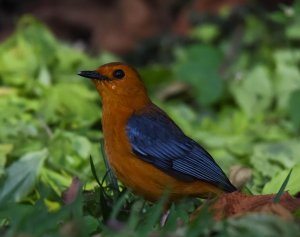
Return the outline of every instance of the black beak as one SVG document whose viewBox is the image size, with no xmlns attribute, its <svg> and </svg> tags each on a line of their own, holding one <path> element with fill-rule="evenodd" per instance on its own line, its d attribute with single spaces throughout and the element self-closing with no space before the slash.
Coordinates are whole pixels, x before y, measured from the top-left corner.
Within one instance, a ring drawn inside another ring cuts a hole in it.
<svg viewBox="0 0 300 237">
<path fill-rule="evenodd" d="M 102 75 L 96 71 L 80 71 L 77 75 L 91 79 L 102 80 L 110 80 L 109 78 L 103 75 Z"/>
</svg>

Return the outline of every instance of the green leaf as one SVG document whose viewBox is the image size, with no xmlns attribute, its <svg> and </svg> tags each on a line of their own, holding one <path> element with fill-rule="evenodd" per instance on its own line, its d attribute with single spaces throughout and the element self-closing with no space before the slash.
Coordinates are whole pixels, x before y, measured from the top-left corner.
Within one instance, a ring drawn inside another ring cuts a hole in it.
<svg viewBox="0 0 300 237">
<path fill-rule="evenodd" d="M 19 21 L 18 25 L 18 29 L 17 33 L 27 42 L 31 45 L 35 53 L 38 57 L 39 63 L 46 62 L 50 62 L 54 59 L 57 42 L 53 36 L 43 24 L 34 18 L 30 16 L 25 16 Z"/>
<path fill-rule="evenodd" d="M 287 22 L 290 19 L 283 13 L 285 12 L 281 12 L 277 11 L 276 12 L 272 12 L 268 14 L 268 17 L 273 21 L 280 24 L 281 22 L 282 24 Z"/>
<path fill-rule="evenodd" d="M 26 42 L 23 38 L 16 35 L 10 40 L 15 42 L 13 45 L 2 45 L 0 48 L 0 61 L 1 69 L 0 67 L 1 78 L 5 83 L 7 85 L 11 85 L 15 86 L 24 85 L 27 80 L 32 80 L 32 76 L 34 72 L 38 67 L 38 60 L 35 55 L 32 47 L 29 42 Z"/>
<path fill-rule="evenodd" d="M 244 22 L 247 24 L 243 27 L 245 28 L 243 39 L 244 43 L 249 45 L 257 43 L 262 41 L 260 40 L 264 39 L 264 37 L 268 29 L 266 28 L 267 26 L 261 22 L 258 18 L 253 15 L 250 15 L 250 14 L 245 17 Z"/>
<path fill-rule="evenodd" d="M 157 89 L 157 86 L 161 84 L 167 84 L 172 78 L 172 73 L 170 69 L 167 66 L 163 65 L 153 65 L 145 67 L 144 67 L 138 70 L 141 75 L 141 77 L 147 86 L 147 89 Z"/>
<path fill-rule="evenodd" d="M 28 153 L 22 157 L 17 161 L 7 168 L 7 176 L 0 190 L 0 202 L 6 199 L 14 200 L 15 201 L 19 201 L 27 194 L 31 191 L 39 174 L 44 162 L 48 155 L 48 149 L 44 149 L 39 151 Z"/>
<path fill-rule="evenodd" d="M 75 133 L 63 131 L 64 130 L 56 130 L 55 134 L 51 138 L 49 146 L 50 155 L 52 159 L 50 161 L 57 166 L 63 167 L 70 172 L 77 175 L 84 175 L 83 169 L 82 171 L 83 166 L 88 169 L 88 158 L 91 152 L 91 144 L 89 140 L 85 137 L 79 135 Z M 78 174 L 79 170 L 80 168 L 82 173 Z"/>
<path fill-rule="evenodd" d="M 300 102 L 300 89 L 293 91 L 290 96 L 289 105 L 288 109 L 289 115 L 296 129 L 299 129 L 300 127 L 300 112 L 299 108 Z"/>
<path fill-rule="evenodd" d="M 45 26 L 30 16 L 25 16 L 20 21 L 18 25 L 18 29 L 15 34 L 8 39 L 0 48 L 0 71 L 1 77 L 5 82 L 6 84 L 18 86 L 30 84 L 35 78 L 36 71 L 42 66 L 51 64 L 55 57 L 57 43 L 51 33 L 47 30 Z"/>
<path fill-rule="evenodd" d="M 282 196 L 289 181 L 291 173 L 292 173 L 292 169 L 291 169 L 284 181 L 281 186 L 279 190 L 273 200 L 275 204 L 276 203 L 279 203 L 281 198 L 281 196 Z"/>
<path fill-rule="evenodd" d="M 13 145 L 11 144 L 0 144 L 0 179 L 5 172 L 4 169 L 6 163 L 7 155 L 12 151 L 13 147 Z"/>
<path fill-rule="evenodd" d="M 300 89 L 300 71 L 298 65 L 300 61 L 300 50 L 292 50 L 286 49 L 284 50 L 278 50 L 274 53 L 275 67 L 276 65 L 275 73 L 275 77 L 274 75 L 275 81 L 274 90 L 277 102 L 277 106 L 279 110 L 283 111 L 287 110 L 290 98 L 292 92 Z"/>
<path fill-rule="evenodd" d="M 266 111 L 270 106 L 272 102 L 273 96 L 273 87 L 271 82 L 268 68 L 261 66 L 256 66 L 253 70 L 249 71 L 242 79 L 233 81 L 230 86 L 230 89 L 233 95 L 236 102 L 239 106 L 245 113 L 249 117 L 253 117 L 259 113 Z"/>
<path fill-rule="evenodd" d="M 300 144 L 298 140 L 288 140 L 286 141 L 270 143 L 264 143 L 255 145 L 254 148 L 253 154 L 250 158 L 250 161 L 256 171 L 260 172 L 264 176 L 271 178 L 283 169 L 290 169 L 294 167 L 294 165 L 300 162 Z"/>
<path fill-rule="evenodd" d="M 300 19 L 297 20 L 299 21 L 293 22 L 295 23 L 291 25 L 286 28 L 286 33 L 285 31 L 287 38 L 288 38 L 292 40 L 299 40 L 300 38 L 300 30 L 299 26 L 300 22 Z"/>
<path fill-rule="evenodd" d="M 281 171 L 276 175 L 268 182 L 265 185 L 262 191 L 263 194 L 267 194 L 274 193 L 278 192 L 283 182 L 288 175 L 290 171 L 291 170 L 285 170 Z M 287 190 L 291 195 L 295 195 L 300 192 L 300 182 L 299 184 L 300 176 L 300 163 L 299 163 L 293 167 L 293 171 L 290 176 L 288 184 L 286 186 L 285 190 Z"/>
<path fill-rule="evenodd" d="M 99 112 L 100 108 L 96 105 L 95 100 L 96 96 L 96 92 L 92 92 L 82 83 L 61 83 L 54 86 L 50 88 L 46 91 L 46 94 L 40 104 L 40 108 L 39 112 L 46 121 L 50 123 L 55 123 L 60 122 L 63 124 L 68 123 L 72 123 L 78 126 L 86 126 L 90 125 L 96 121 L 100 117 Z"/>
<path fill-rule="evenodd" d="M 90 165 L 92 173 L 94 178 L 98 184 L 101 189 L 102 187 L 102 185 L 98 177 L 96 169 L 93 161 L 92 156 L 90 156 Z"/>
<path fill-rule="evenodd" d="M 218 26 L 213 24 L 203 24 L 205 25 L 201 25 L 193 29 L 191 33 L 191 36 L 196 39 L 199 39 L 205 42 L 210 42 L 216 38 L 219 34 L 220 32 Z"/>
<path fill-rule="evenodd" d="M 60 196 L 62 192 L 66 190 L 70 185 L 70 184 L 72 181 L 72 177 L 69 175 L 65 174 L 65 172 L 59 173 L 59 172 L 49 168 L 45 167 L 43 167 L 41 171 L 41 181 L 52 189 L 56 194 Z"/>
<path fill-rule="evenodd" d="M 97 229 L 99 224 L 99 221 L 97 219 L 90 215 L 86 216 L 84 216 L 84 220 L 86 227 L 86 229 L 89 234 L 93 234 Z"/>
<path fill-rule="evenodd" d="M 168 194 L 169 193 L 165 192 L 161 199 L 151 207 L 152 208 L 148 211 L 147 216 L 144 221 L 144 223 L 141 223 L 138 227 L 137 232 L 140 236 L 143 233 L 149 233 L 158 222 L 162 214 L 164 214 L 163 211 L 164 205 L 165 205 L 168 198 Z"/>
<path fill-rule="evenodd" d="M 192 87 L 199 103 L 204 105 L 208 105 L 218 101 L 222 95 L 223 91 L 223 82 L 218 72 L 223 57 L 221 51 L 217 49 L 210 46 L 204 45 L 193 45 L 185 48 L 186 49 L 177 50 L 177 61 L 173 68 L 175 77 L 179 80 L 181 80 L 189 83 Z"/>
<path fill-rule="evenodd" d="M 228 235 L 225 236 L 236 237 L 241 237 L 239 236 L 248 237 L 258 236 L 271 237 L 293 237 L 299 235 L 299 227 L 291 222 L 286 221 L 279 217 L 272 215 L 263 214 L 259 213 L 260 214 L 249 214 L 244 216 L 240 218 L 232 218 L 227 221 L 222 223 L 224 232 Z"/>
</svg>

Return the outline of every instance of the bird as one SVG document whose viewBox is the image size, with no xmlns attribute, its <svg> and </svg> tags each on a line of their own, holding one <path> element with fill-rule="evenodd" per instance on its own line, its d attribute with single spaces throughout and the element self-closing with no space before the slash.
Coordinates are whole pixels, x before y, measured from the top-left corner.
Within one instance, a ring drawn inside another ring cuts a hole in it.
<svg viewBox="0 0 300 237">
<path fill-rule="evenodd" d="M 104 140 L 104 148 L 110 165 L 117 178 L 128 188 L 138 195 L 151 202 L 156 202 L 168 191 L 168 202 L 174 202 L 185 197 L 209 198 L 224 193 L 233 192 L 237 190 L 219 166 L 208 152 L 199 144 L 185 134 L 167 114 L 150 100 L 145 86 L 137 70 L 127 64 L 119 62 L 112 62 L 101 66 L 95 70 L 85 71 L 80 71 L 78 75 L 92 80 L 102 100 L 102 125 Z"/>
</svg>

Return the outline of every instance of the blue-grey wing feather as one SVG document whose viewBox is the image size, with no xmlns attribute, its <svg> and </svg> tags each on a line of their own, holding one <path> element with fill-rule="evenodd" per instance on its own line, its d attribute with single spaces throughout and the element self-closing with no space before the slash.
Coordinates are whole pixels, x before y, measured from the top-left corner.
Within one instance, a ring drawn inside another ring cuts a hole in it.
<svg viewBox="0 0 300 237">
<path fill-rule="evenodd" d="M 162 111 L 153 104 L 152 108 L 146 110 L 135 114 L 130 117 L 127 124 L 126 130 L 133 152 L 141 159 L 152 164 L 175 178 L 185 181 L 201 180 L 210 183 L 219 187 L 225 191 L 230 192 L 237 190 L 230 182 L 220 167 L 216 163 L 206 150 L 190 138 L 186 136 L 174 122 Z"/>
</svg>

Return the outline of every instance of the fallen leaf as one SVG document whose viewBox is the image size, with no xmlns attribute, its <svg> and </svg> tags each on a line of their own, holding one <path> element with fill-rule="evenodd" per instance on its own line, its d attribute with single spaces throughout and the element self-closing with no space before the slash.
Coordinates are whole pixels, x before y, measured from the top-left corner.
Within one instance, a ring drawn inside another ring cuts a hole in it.
<svg viewBox="0 0 300 237">
<path fill-rule="evenodd" d="M 244 215 L 248 213 L 267 213 L 276 215 L 281 217 L 284 219 L 289 220 L 293 219 L 292 213 L 300 208 L 300 198 L 294 198 L 287 192 L 284 193 L 281 198 L 279 203 L 274 203 L 274 198 L 277 194 L 259 195 L 252 195 L 252 196 L 241 193 L 237 191 L 237 192 L 223 194 L 215 201 L 211 200 L 210 207 L 209 207 L 214 217 L 214 219 L 219 220 L 226 218 L 233 217 L 238 217 Z M 202 209 L 202 205 L 194 211 L 189 219 L 194 220 L 199 213 Z"/>
<path fill-rule="evenodd" d="M 281 217 L 286 220 L 293 220 L 293 216 L 290 211 L 280 204 L 276 203 L 269 203 L 262 206 L 259 206 L 256 210 L 257 212 L 261 212 L 266 213 L 277 215 Z"/>
<path fill-rule="evenodd" d="M 62 199 L 65 204 L 70 204 L 74 202 L 78 195 L 79 189 L 80 191 L 81 183 L 78 177 L 73 177 L 72 182 L 69 188 L 62 193 Z"/>
</svg>

